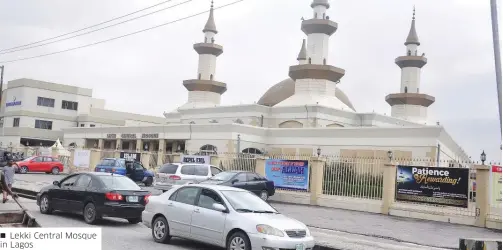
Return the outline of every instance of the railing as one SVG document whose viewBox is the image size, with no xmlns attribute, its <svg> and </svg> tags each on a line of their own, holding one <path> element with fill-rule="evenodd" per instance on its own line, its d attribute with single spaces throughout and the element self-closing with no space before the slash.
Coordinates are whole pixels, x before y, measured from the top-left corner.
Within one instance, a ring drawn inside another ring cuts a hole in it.
<svg viewBox="0 0 503 250">
<path fill-rule="evenodd" d="M 255 172 L 256 162 L 256 158 L 254 155 L 238 153 L 222 153 L 218 155 L 219 162 L 218 167 L 219 167 L 226 171 L 232 170 L 247 171 Z"/>
</svg>

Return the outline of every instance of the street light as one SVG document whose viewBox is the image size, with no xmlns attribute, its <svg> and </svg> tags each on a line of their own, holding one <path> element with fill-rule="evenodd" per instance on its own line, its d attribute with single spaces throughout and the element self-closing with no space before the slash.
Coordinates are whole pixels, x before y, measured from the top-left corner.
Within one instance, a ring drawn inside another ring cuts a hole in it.
<svg viewBox="0 0 503 250">
<path fill-rule="evenodd" d="M 393 157 L 393 153 L 390 149 L 388 152 L 387 150 L 387 155 L 390 161 L 391 161 Z"/>
<path fill-rule="evenodd" d="M 317 153 L 318 158 L 319 157 L 321 153 L 321 149 L 319 146 L 316 151 Z"/>
<path fill-rule="evenodd" d="M 486 160 L 486 155 L 484 151 L 484 149 L 480 156 L 480 159 L 482 163 L 483 166 Z"/>
</svg>

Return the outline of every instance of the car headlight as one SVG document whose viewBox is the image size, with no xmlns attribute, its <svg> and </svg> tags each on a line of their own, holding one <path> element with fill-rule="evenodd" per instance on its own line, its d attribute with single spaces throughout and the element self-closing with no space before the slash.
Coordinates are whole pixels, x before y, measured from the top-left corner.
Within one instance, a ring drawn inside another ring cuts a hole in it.
<svg viewBox="0 0 503 250">
<path fill-rule="evenodd" d="M 283 231 L 280 230 L 271 226 L 262 224 L 260 224 L 256 226 L 257 232 L 264 234 L 277 236 L 280 237 L 284 237 L 284 235 Z"/>
</svg>

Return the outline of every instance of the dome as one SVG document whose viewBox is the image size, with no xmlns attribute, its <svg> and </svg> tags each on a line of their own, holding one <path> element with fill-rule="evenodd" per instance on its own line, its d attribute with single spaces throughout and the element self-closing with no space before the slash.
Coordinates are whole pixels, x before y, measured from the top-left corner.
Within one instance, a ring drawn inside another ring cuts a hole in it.
<svg viewBox="0 0 503 250">
<path fill-rule="evenodd" d="M 274 106 L 279 103 L 293 95 L 295 91 L 295 82 L 290 77 L 276 84 L 267 90 L 259 100 L 257 104 L 268 106 Z M 336 87 L 334 95 L 343 103 L 356 112 L 354 107 L 349 99 L 344 93 L 343 91 Z"/>
</svg>

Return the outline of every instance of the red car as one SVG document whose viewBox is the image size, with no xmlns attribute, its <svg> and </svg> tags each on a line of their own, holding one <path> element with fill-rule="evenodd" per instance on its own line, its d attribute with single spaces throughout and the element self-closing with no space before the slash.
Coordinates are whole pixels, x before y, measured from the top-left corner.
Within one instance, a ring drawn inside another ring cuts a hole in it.
<svg viewBox="0 0 503 250">
<path fill-rule="evenodd" d="M 30 172 L 40 172 L 51 173 L 56 175 L 63 171 L 64 166 L 57 158 L 49 156 L 33 156 L 17 162 L 19 169 L 19 173 L 24 174 Z"/>
</svg>

